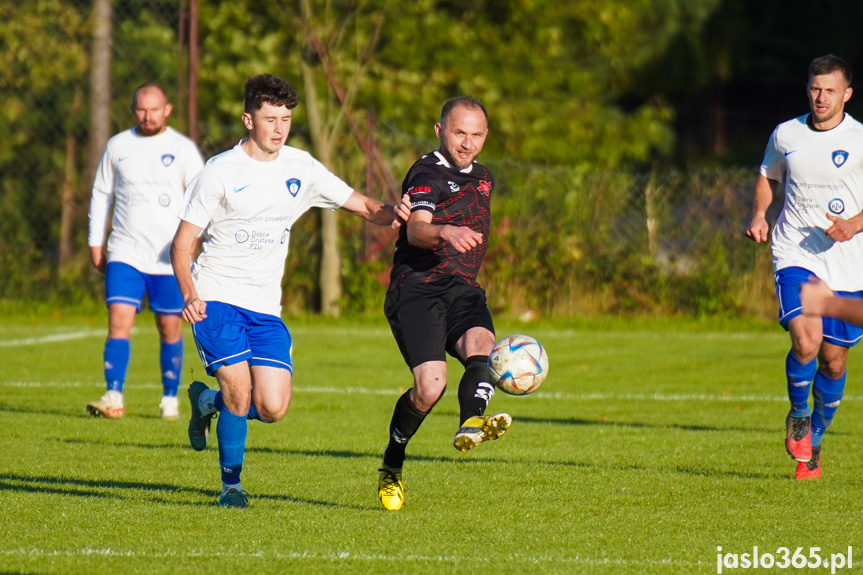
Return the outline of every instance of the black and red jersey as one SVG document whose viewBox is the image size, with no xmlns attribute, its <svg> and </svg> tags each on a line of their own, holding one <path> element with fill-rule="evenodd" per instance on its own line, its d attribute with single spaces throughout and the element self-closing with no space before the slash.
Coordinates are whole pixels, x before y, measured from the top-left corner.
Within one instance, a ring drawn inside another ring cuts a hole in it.
<svg viewBox="0 0 863 575">
<path fill-rule="evenodd" d="M 407 226 L 400 227 L 394 257 L 394 263 L 391 275 L 390 288 L 399 287 L 411 283 L 428 283 L 444 277 L 453 277 L 473 286 L 479 286 L 476 280 L 488 243 L 490 224 L 490 202 L 494 184 L 493 176 L 485 166 L 475 162 L 468 168 L 460 170 L 450 165 L 437 151 L 423 156 L 409 170 L 402 185 L 402 191 L 410 195 L 413 210 L 426 210 L 432 212 L 432 224 L 466 226 L 483 235 L 483 242 L 462 255 L 445 242 L 432 249 L 419 248 L 408 244 Z"/>
</svg>

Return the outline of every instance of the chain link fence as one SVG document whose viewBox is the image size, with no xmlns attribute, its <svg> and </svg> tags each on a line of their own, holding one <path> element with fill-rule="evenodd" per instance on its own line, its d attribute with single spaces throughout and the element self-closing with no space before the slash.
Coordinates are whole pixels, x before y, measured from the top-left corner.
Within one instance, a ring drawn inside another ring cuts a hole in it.
<svg viewBox="0 0 863 575">
<path fill-rule="evenodd" d="M 526 316 L 607 313 L 773 315 L 770 249 L 747 242 L 743 235 L 748 219 L 756 167 L 707 171 L 677 171 L 657 168 L 637 173 L 587 173 L 580 170 L 523 163 L 515 159 L 483 156 L 499 182 L 493 210 L 494 226 L 482 279 L 495 312 Z M 37 300 L 63 305 L 102 301 L 102 277 L 88 265 L 87 218 L 93 164 L 91 116 L 101 107 L 110 111 L 111 135 L 132 125 L 129 103 L 134 88 L 146 80 L 163 84 L 176 106 L 171 125 L 186 131 L 186 19 L 176 1 L 109 1 L 111 29 L 111 95 L 90 92 L 95 2 L 52 0 L 11 0 L 0 7 L 0 151 L 0 230 L 5 244 L 0 256 L 0 303 L 12 308 Z M 356 218 L 341 218 L 345 310 L 354 313 L 380 310 L 393 238 L 370 236 Z M 316 310 L 320 241 L 317 217 L 307 216 L 300 223 L 287 265 L 285 309 L 289 314 Z M 398 180 L 409 165 L 401 158 L 430 151 L 435 141 L 417 142 L 382 123 L 375 134 Z M 242 134 L 238 120 L 232 128 L 200 111 L 201 148 L 207 157 L 232 145 Z M 364 167 L 345 162 L 331 167 L 362 190 Z M 201 92 L 224 89 L 202 82 Z"/>
</svg>

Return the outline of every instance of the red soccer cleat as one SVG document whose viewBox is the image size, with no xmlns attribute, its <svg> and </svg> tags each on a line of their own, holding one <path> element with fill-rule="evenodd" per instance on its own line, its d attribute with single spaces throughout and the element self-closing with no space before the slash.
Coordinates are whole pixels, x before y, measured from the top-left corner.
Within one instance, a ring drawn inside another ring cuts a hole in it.
<svg viewBox="0 0 863 575">
<path fill-rule="evenodd" d="M 793 417 L 790 412 L 786 418 L 786 450 L 790 456 L 800 462 L 809 462 L 813 457 L 813 452 L 811 442 L 810 423 L 811 419 L 810 416 L 800 417 Z"/>
<path fill-rule="evenodd" d="M 821 476 L 820 454 L 821 448 L 820 447 L 812 447 L 812 457 L 809 461 L 803 462 L 798 462 L 795 474 L 795 479 L 799 480 L 816 479 L 820 478 Z"/>
</svg>

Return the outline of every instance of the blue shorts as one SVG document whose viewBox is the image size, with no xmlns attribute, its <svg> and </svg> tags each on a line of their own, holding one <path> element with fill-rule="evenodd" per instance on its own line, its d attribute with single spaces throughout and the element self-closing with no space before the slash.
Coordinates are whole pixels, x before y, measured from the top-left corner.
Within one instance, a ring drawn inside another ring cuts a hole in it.
<svg viewBox="0 0 863 575">
<path fill-rule="evenodd" d="M 817 277 L 812 272 L 800 267 L 788 267 L 775 272 L 774 276 L 776 292 L 779 304 L 779 323 L 787 331 L 790 320 L 802 314 L 800 298 L 800 285 L 807 282 L 810 277 Z M 833 318 L 823 317 L 823 336 L 825 340 L 834 345 L 845 347 L 854 347 L 863 337 L 863 327 Z M 863 291 L 851 292 L 836 291 L 836 294 L 852 298 L 863 299 Z"/>
<path fill-rule="evenodd" d="M 108 305 L 119 303 L 134 305 L 140 313 L 145 290 L 149 300 L 149 307 L 154 313 L 162 315 L 180 315 L 184 306 L 184 302 L 176 280 L 173 275 L 166 275 L 146 274 L 127 264 L 120 262 L 112 262 L 107 265 L 105 280 L 106 301 Z"/>
<path fill-rule="evenodd" d="M 287 328 L 279 317 L 250 311 L 246 309 L 216 301 L 206 301 L 206 319 L 191 325 L 198 352 L 208 375 L 212 376 L 220 367 L 248 361 L 249 365 L 269 366 L 286 369 L 292 372 L 292 340 Z"/>
</svg>

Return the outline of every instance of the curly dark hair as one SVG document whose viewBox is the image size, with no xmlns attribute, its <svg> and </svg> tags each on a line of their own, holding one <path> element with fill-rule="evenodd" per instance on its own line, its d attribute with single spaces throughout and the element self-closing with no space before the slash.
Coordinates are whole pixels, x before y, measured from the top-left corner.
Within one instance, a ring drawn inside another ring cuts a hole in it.
<svg viewBox="0 0 863 575">
<path fill-rule="evenodd" d="M 244 112 L 250 113 L 261 108 L 265 102 L 277 107 L 283 105 L 290 109 L 296 108 L 298 101 L 298 95 L 291 85 L 281 78 L 268 74 L 262 74 L 248 79 L 244 88 Z"/>
</svg>

